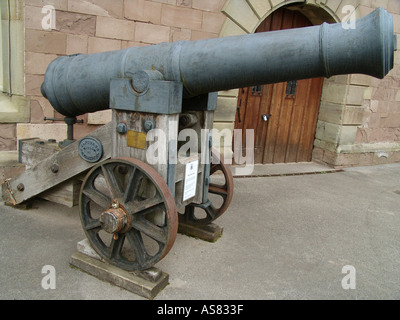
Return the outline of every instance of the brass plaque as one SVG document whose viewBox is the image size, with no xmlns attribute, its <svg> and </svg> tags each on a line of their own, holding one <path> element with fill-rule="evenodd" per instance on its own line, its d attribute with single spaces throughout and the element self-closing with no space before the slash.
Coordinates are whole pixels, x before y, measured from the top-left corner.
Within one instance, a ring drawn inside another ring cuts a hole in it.
<svg viewBox="0 0 400 320">
<path fill-rule="evenodd" d="M 145 150 L 146 148 L 146 142 L 147 136 L 145 133 L 132 131 L 128 131 L 127 138 L 127 144 L 128 146 L 133 148 Z"/>
</svg>

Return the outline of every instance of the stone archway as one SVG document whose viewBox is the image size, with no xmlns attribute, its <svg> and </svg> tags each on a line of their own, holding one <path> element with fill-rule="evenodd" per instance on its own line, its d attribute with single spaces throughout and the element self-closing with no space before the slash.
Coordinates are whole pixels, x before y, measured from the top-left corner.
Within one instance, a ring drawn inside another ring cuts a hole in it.
<svg viewBox="0 0 400 320">
<path fill-rule="evenodd" d="M 371 93 L 371 77 L 356 75 L 346 75 L 325 79 L 324 83 L 314 147 L 314 158 L 325 162 L 334 165 L 339 153 L 347 146 L 355 143 L 357 131 L 363 120 L 363 113 L 362 108 L 364 101 Z M 294 10 L 298 10 L 303 14 L 314 24 L 320 24 L 324 22 L 339 22 L 350 13 L 348 8 L 353 8 L 356 19 L 368 14 L 374 9 L 360 5 L 360 0 L 337 1 L 315 0 L 302 1 L 278 0 L 228 0 L 222 10 L 227 17 L 220 34 L 221 37 L 253 33 L 266 18 L 275 11 L 284 6 L 292 5 Z M 233 131 L 237 105 L 238 90 L 219 92 L 218 108 L 215 117 L 215 128 L 219 130 L 229 129 Z M 232 146 L 229 141 L 223 141 L 224 145 L 218 145 L 219 141 L 215 141 L 217 147 L 223 147 L 232 150 Z"/>
<path fill-rule="evenodd" d="M 239 145 L 241 144 L 242 154 L 247 154 L 248 149 L 247 132 L 248 128 L 254 130 L 254 149 L 252 143 L 250 148 L 254 150 L 254 163 L 259 164 L 311 162 L 324 78 L 318 77 L 309 79 L 279 82 L 271 84 L 248 87 L 239 89 L 238 107 L 235 122 L 235 129 L 242 133 L 241 137 L 235 135 L 234 144 L 234 149 L 240 151 Z M 288 5 L 280 8 L 267 17 L 257 29 L 256 33 L 312 26 L 313 24 L 303 13 L 300 7 Z M 286 46 L 282 46 L 279 50 L 284 55 L 287 50 Z M 293 41 L 299 40 L 304 43 L 306 39 L 293 39 Z"/>
</svg>

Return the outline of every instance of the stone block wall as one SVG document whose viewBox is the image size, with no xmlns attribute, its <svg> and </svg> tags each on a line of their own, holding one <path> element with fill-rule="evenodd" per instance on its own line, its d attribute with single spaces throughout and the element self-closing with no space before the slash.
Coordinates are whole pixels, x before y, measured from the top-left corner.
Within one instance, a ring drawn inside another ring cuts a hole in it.
<svg viewBox="0 0 400 320">
<path fill-rule="evenodd" d="M 354 75 L 335 77 L 325 81 L 315 142 L 314 159 L 339 167 L 400 162 L 400 51 L 396 51 L 395 56 L 395 68 L 382 80 L 360 75 Z M 379 6 L 386 8 L 394 17 L 394 31 L 399 37 L 400 33 L 400 1 L 392 0 L 379 1 L 368 0 L 366 1 L 349 1 L 359 3 L 358 10 L 363 15 L 367 14 Z"/>
<path fill-rule="evenodd" d="M 33 135 L 46 139 L 50 138 L 61 140 L 66 139 L 66 127 L 62 122 L 44 121 L 44 117 L 53 118 L 64 118 L 57 114 L 46 99 L 41 96 L 40 87 L 44 79 L 45 72 L 50 62 L 59 56 L 77 53 L 93 53 L 181 40 L 194 40 L 218 37 L 225 18 L 221 10 L 226 0 L 86 0 L 25 0 L 24 4 L 25 22 L 25 77 L 26 95 L 30 97 L 31 118 L 29 123 L 19 123 L 9 135 L 0 141 L 7 148 L 16 148 L 17 135 L 18 139 L 29 138 Z M 86 122 L 82 125 L 75 125 L 75 138 L 79 139 L 101 125 L 111 121 L 111 111 L 105 111 L 78 117 Z M 42 21 L 45 15 L 42 11 L 44 5 L 52 5 L 56 10 L 56 23 L 54 30 L 43 30 Z"/>
<path fill-rule="evenodd" d="M 362 17 L 381 5 L 393 15 L 396 34 L 400 34 L 400 0 L 306 0 L 301 3 L 296 0 L 87 0 L 24 0 L 23 5 L 24 13 L 25 63 L 25 93 L 29 100 L 30 119 L 17 124 L 9 123 L 0 123 L 0 151 L 17 149 L 17 139 L 30 138 L 34 135 L 43 138 L 66 139 L 66 129 L 64 123 L 44 121 L 44 117 L 62 118 L 40 94 L 40 88 L 48 64 L 58 56 L 77 53 L 90 53 L 121 49 L 133 46 L 151 45 L 167 41 L 192 40 L 253 33 L 265 18 L 274 11 L 285 5 L 296 4 L 315 25 L 324 21 L 341 21 L 345 14 L 341 11 L 345 5 L 354 5 L 356 17 Z M 325 81 L 315 141 L 314 159 L 335 166 L 346 166 L 394 162 L 400 161 L 400 50 L 395 57 L 395 68 L 383 81 L 360 75 L 334 77 Z M 237 89 L 220 93 L 219 106 L 215 115 L 215 129 L 233 129 L 238 96 Z M 111 112 L 106 111 L 83 116 L 85 125 L 76 125 L 76 138 L 82 137 L 111 119 Z M 56 24 L 54 30 L 42 30 L 42 7 L 50 4 L 56 8 Z"/>
<path fill-rule="evenodd" d="M 325 80 L 321 102 L 313 154 L 313 160 L 322 162 L 338 167 L 399 162 L 400 158 L 400 50 L 395 53 L 395 67 L 383 81 L 363 75 L 350 75 L 333 77 Z M 273 0 L 269 1 L 259 0 L 228 0 L 224 6 L 223 11 L 227 17 L 221 31 L 221 36 L 226 36 L 253 33 L 265 18 L 280 7 L 291 4 L 297 5 L 299 10 L 314 24 L 319 24 L 325 21 L 332 22 L 340 22 L 348 12 L 342 10 L 348 5 L 353 6 L 356 18 L 363 17 L 379 7 L 386 8 L 394 17 L 394 32 L 400 36 L 400 0 L 308 0 L 301 4 L 294 0 Z M 237 92 L 232 90 L 224 99 L 224 112 L 229 109 L 234 114 L 237 103 Z M 217 126 L 233 129 L 234 125 L 234 120 L 221 122 Z"/>
</svg>

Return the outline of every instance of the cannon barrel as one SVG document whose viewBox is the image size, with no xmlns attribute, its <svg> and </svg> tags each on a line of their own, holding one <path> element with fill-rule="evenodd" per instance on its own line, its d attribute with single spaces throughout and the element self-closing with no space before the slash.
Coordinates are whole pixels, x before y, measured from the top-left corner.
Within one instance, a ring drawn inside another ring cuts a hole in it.
<svg viewBox="0 0 400 320">
<path fill-rule="evenodd" d="M 383 79 L 394 66 L 394 51 L 398 48 L 393 30 L 393 17 L 381 7 L 370 14 L 356 21 L 356 29 L 347 29 L 340 23 L 277 31 L 197 41 L 182 41 L 144 47 L 135 47 L 122 50 L 86 55 L 80 54 L 58 58 L 49 65 L 42 88 L 42 93 L 58 112 L 68 117 L 73 117 L 92 112 L 108 109 L 110 105 L 110 81 L 114 78 L 132 78 L 136 72 L 157 70 L 161 73 L 163 80 L 182 82 L 184 89 L 184 99 L 207 93 L 255 85 L 318 77 L 330 77 L 335 75 L 359 73 Z"/>
</svg>

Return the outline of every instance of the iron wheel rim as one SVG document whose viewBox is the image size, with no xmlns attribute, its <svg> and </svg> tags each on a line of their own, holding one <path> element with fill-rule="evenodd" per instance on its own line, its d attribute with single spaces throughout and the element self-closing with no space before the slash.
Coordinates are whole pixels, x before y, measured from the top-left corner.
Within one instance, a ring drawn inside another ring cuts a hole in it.
<svg viewBox="0 0 400 320">
<path fill-rule="evenodd" d="M 127 271 L 145 270 L 150 268 L 165 257 L 172 247 L 175 240 L 178 228 L 177 210 L 173 196 L 163 178 L 150 166 L 136 159 L 128 158 L 118 158 L 101 163 L 90 171 L 82 185 L 80 196 L 80 216 L 83 229 L 94 250 L 99 254 L 102 259 Z M 104 210 L 111 209 L 114 200 L 118 200 L 120 207 L 127 215 L 127 222 L 125 228 L 112 235 L 111 239 L 106 238 L 110 235 L 104 231 L 100 218 L 99 209 Z M 163 223 L 156 223 L 148 217 L 158 214 L 163 216 Z M 151 197 L 144 198 L 139 192 L 145 192 L 146 186 L 155 194 Z M 97 179 L 104 180 L 106 186 L 101 191 L 96 185 Z M 146 242 L 154 246 L 150 253 Z"/>
</svg>

